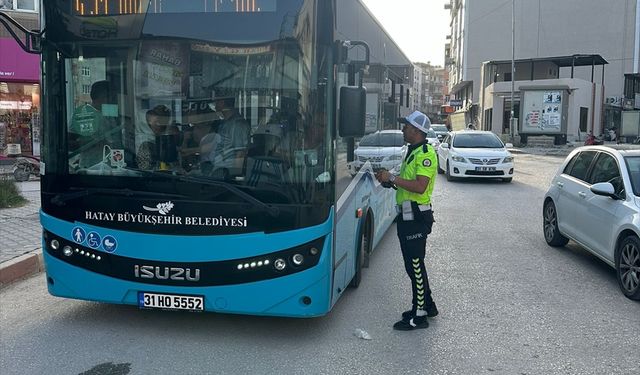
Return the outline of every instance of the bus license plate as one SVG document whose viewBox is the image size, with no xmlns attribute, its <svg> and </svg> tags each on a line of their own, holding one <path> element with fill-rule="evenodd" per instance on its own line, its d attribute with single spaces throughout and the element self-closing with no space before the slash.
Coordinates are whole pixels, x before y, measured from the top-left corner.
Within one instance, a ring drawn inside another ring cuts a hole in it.
<svg viewBox="0 0 640 375">
<path fill-rule="evenodd" d="M 475 167 L 476 171 L 494 171 L 497 169 L 494 167 Z"/>
<path fill-rule="evenodd" d="M 140 308 L 152 308 L 178 310 L 199 311 L 204 311 L 204 296 L 177 295 L 142 292 L 138 292 L 138 304 Z"/>
</svg>

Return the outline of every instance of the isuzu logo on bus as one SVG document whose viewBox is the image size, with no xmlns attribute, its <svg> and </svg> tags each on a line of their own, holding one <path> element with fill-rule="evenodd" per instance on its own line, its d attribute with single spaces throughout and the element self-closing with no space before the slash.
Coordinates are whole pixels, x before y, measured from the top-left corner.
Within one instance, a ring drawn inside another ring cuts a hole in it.
<svg viewBox="0 0 640 375">
<path fill-rule="evenodd" d="M 176 267 L 166 267 L 142 265 L 134 265 L 134 274 L 136 278 L 153 279 L 162 280 L 191 281 L 196 282 L 200 280 L 200 269 L 195 269 Z"/>
</svg>

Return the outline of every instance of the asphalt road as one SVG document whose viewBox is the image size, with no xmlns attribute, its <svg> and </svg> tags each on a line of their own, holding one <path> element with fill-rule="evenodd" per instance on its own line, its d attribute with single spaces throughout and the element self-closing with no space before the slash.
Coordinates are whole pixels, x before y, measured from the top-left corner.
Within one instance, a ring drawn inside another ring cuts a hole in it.
<svg viewBox="0 0 640 375">
<path fill-rule="evenodd" d="M 640 374 L 640 304 L 626 299 L 617 287 L 614 270 L 573 244 L 561 249 L 547 247 L 542 234 L 542 198 L 551 177 L 562 159 L 548 156 L 516 155 L 517 176 L 512 183 L 481 181 L 448 182 L 440 175 L 434 193 L 436 222 L 428 243 L 427 267 L 435 298 L 441 313 L 426 330 L 399 333 L 390 329 L 410 300 L 410 289 L 401 261 L 395 227 L 391 228 L 376 251 L 357 291 L 349 289 L 327 317 L 304 320 L 138 310 L 137 308 L 55 298 L 48 295 L 42 274 L 0 291 L 0 374 L 19 374 L 309 374 Z M 358 339 L 353 333 L 359 327 L 371 334 L 372 340 Z"/>
</svg>

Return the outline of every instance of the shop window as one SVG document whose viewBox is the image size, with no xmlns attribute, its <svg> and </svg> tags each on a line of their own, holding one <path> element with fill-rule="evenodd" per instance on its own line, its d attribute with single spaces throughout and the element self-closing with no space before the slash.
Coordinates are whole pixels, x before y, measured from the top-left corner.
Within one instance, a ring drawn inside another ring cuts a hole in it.
<svg viewBox="0 0 640 375">
<path fill-rule="evenodd" d="M 24 154 L 39 154 L 40 131 L 40 122 L 38 113 L 38 109 L 40 100 L 40 90 L 39 85 L 30 83 L 12 83 L 2 82 L 0 85 L 0 154 L 5 156 L 10 145 L 20 148 L 20 152 Z"/>
<path fill-rule="evenodd" d="M 27 11 L 34 12 L 38 11 L 38 0 L 5 0 L 0 2 L 0 10 L 6 10 Z"/>
</svg>

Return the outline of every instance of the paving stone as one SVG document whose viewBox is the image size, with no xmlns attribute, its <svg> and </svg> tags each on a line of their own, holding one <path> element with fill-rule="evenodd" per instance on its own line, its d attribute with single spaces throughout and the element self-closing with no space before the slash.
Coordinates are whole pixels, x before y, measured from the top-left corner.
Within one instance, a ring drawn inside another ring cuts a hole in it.
<svg viewBox="0 0 640 375">
<path fill-rule="evenodd" d="M 0 263 L 4 263 L 41 247 L 41 226 L 39 221 L 40 199 L 40 190 L 39 181 L 30 180 L 32 181 L 18 183 L 18 186 L 21 190 L 23 196 L 30 202 L 22 207 L 12 208 L 0 209 Z"/>
</svg>

